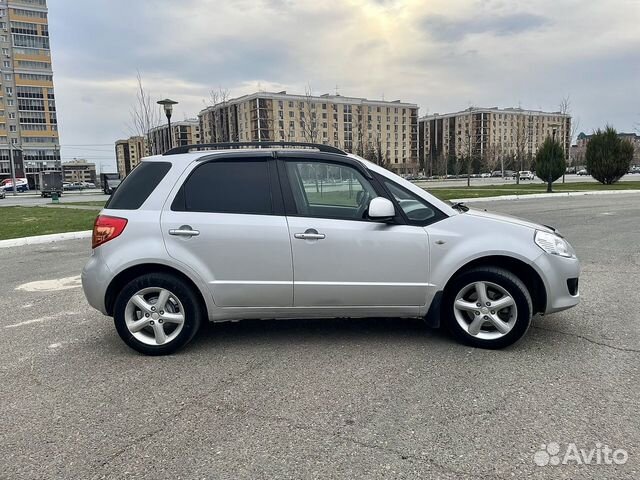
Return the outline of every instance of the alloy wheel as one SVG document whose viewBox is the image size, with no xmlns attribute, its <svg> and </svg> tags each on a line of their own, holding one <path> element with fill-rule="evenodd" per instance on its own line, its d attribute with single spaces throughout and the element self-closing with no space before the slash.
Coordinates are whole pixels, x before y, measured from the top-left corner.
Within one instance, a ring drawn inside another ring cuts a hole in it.
<svg viewBox="0 0 640 480">
<path fill-rule="evenodd" d="M 459 291 L 454 302 L 454 312 L 456 320 L 462 329 L 468 334 L 473 337 L 485 340 L 495 340 L 508 334 L 514 326 L 517 320 L 517 308 L 515 300 L 506 289 L 495 283 L 483 281 L 479 281 L 469 284 Z"/>
<path fill-rule="evenodd" d="M 178 297 L 167 289 L 155 287 L 150 287 L 138 291 L 130 298 L 126 306 L 124 316 L 127 329 L 138 341 L 148 345 L 166 345 L 175 339 L 183 329 L 185 321 L 185 310 Z"/>
</svg>

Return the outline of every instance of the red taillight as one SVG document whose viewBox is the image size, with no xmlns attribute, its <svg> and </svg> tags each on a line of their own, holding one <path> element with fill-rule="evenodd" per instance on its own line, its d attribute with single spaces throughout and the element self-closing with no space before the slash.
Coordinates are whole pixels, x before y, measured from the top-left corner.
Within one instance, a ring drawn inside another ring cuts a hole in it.
<svg viewBox="0 0 640 480">
<path fill-rule="evenodd" d="M 123 218 L 103 215 L 99 215 L 96 219 L 94 225 L 92 239 L 92 248 L 94 249 L 103 244 L 119 236 L 123 231 L 127 224 L 128 220 Z"/>
</svg>

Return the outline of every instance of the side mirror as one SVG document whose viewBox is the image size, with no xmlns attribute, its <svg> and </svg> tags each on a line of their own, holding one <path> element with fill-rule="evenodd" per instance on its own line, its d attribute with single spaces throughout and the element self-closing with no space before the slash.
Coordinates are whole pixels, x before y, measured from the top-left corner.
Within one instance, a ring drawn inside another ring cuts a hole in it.
<svg viewBox="0 0 640 480">
<path fill-rule="evenodd" d="M 387 221 L 392 219 L 395 215 L 395 209 L 393 203 L 389 200 L 383 197 L 376 197 L 371 200 L 369 204 L 368 212 L 368 216 L 371 220 L 382 221 Z"/>
</svg>

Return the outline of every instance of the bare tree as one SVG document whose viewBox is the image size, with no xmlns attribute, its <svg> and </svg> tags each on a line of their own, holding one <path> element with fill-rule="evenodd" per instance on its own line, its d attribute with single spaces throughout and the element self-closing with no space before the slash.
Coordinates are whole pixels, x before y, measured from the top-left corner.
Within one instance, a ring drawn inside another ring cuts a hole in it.
<svg viewBox="0 0 640 480">
<path fill-rule="evenodd" d="M 570 122 L 569 137 L 569 144 L 567 148 L 565 141 L 562 142 L 565 155 L 565 159 L 570 159 L 566 164 L 571 164 L 570 153 L 570 148 L 572 143 L 578 132 L 580 126 L 580 122 L 579 117 L 575 119 L 571 117 Z M 563 97 L 559 105 L 561 113 L 571 115 L 571 103 L 570 96 L 568 95 L 565 97 Z M 563 174 L 563 184 L 565 181 L 565 177 Z"/>
<path fill-rule="evenodd" d="M 470 114 L 469 122 L 465 124 L 461 135 L 458 139 L 459 148 L 456 150 L 455 163 L 452 165 L 457 176 L 464 168 L 467 175 L 467 186 L 470 187 L 470 180 L 472 164 L 472 161 L 477 149 L 478 136 L 476 126 L 474 122 L 473 114 Z M 469 107 L 471 111 L 474 107 Z"/>
<path fill-rule="evenodd" d="M 371 142 L 372 141 L 367 142 L 365 150 L 365 158 L 382 167 L 387 169 L 390 165 L 390 158 L 383 149 L 383 145 L 380 132 L 377 132 L 375 139 Z"/>
<path fill-rule="evenodd" d="M 299 124 L 302 131 L 303 137 L 312 143 L 317 143 L 319 134 L 318 121 L 316 109 L 316 104 L 313 98 L 313 94 L 311 86 L 308 83 L 305 89 L 304 100 L 302 103 L 300 111 L 300 119 Z"/>
<path fill-rule="evenodd" d="M 356 139 L 355 153 L 360 156 L 364 156 L 367 142 L 365 142 L 365 137 L 366 131 L 365 125 L 370 125 L 369 123 L 365 124 L 363 110 L 362 105 L 358 105 L 356 108 L 354 125 L 355 125 L 354 132 Z"/>
<path fill-rule="evenodd" d="M 501 162 L 502 152 L 502 143 L 492 143 L 487 147 L 483 153 L 482 160 L 483 166 L 487 168 L 490 173 L 494 171 Z"/>
<path fill-rule="evenodd" d="M 130 111 L 130 118 L 129 129 L 132 135 L 144 137 L 147 145 L 146 146 L 149 152 L 153 151 L 152 140 L 150 130 L 161 124 L 161 110 L 159 106 L 151 100 L 151 95 L 144 87 L 141 73 L 137 70 L 137 83 L 136 100 Z"/>
<path fill-rule="evenodd" d="M 212 89 L 209 93 L 209 105 L 214 107 L 212 114 L 212 140 L 215 142 L 223 142 L 238 141 L 238 138 L 231 138 L 237 136 L 237 132 L 231 132 L 230 112 L 228 110 L 228 103 L 230 96 L 230 92 L 227 88 L 218 87 L 218 89 Z"/>
<path fill-rule="evenodd" d="M 516 122 L 514 142 L 516 167 L 516 184 L 520 184 L 519 172 L 523 170 L 524 161 L 527 156 L 527 152 L 532 134 L 532 116 L 528 114 L 526 115 L 516 117 Z M 531 154 L 530 150 L 528 153 Z"/>
</svg>

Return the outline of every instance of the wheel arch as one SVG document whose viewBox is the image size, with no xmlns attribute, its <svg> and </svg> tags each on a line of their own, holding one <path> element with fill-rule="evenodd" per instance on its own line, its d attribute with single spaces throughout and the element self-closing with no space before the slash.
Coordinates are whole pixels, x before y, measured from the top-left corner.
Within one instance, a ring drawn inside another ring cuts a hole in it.
<svg viewBox="0 0 640 480">
<path fill-rule="evenodd" d="M 196 282 L 183 272 L 173 267 L 167 265 L 155 263 L 145 263 L 133 265 L 127 268 L 118 273 L 111 281 L 105 293 L 105 307 L 108 315 L 113 316 L 113 312 L 116 298 L 118 294 L 127 283 L 135 278 L 145 274 L 156 273 L 163 273 L 173 275 L 179 278 L 192 288 L 196 295 L 200 303 L 206 318 L 208 318 L 208 314 L 209 306 Z"/>
<path fill-rule="evenodd" d="M 456 277 L 463 272 L 471 269 L 484 266 L 502 268 L 516 275 L 526 286 L 531 296 L 533 307 L 533 313 L 543 313 L 546 311 L 547 299 L 547 294 L 545 285 L 541 277 L 533 267 L 523 261 L 516 258 L 503 255 L 491 255 L 474 259 L 468 262 L 456 270 L 454 274 L 450 276 L 443 290 L 446 292 L 449 286 Z"/>
</svg>

